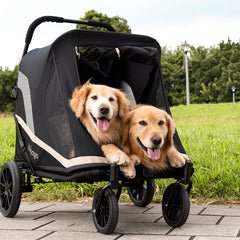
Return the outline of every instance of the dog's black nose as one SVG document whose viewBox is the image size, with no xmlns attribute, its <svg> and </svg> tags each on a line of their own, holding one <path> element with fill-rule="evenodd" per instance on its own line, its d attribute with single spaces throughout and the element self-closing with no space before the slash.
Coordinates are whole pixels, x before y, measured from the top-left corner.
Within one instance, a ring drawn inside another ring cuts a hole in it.
<svg viewBox="0 0 240 240">
<path fill-rule="evenodd" d="M 162 140 L 160 136 L 153 136 L 151 139 L 152 143 L 156 146 L 161 144 Z"/>
<path fill-rule="evenodd" d="M 105 106 L 101 106 L 99 110 L 100 110 L 100 113 L 104 114 L 104 115 L 109 113 L 109 107 Z"/>
</svg>

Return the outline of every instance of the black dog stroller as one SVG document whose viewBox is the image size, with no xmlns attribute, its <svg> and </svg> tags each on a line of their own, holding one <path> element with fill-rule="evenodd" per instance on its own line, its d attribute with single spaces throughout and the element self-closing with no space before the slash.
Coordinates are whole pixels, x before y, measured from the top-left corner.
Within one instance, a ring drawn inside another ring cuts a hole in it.
<svg viewBox="0 0 240 240">
<path fill-rule="evenodd" d="M 178 169 L 170 168 L 166 171 L 158 172 L 152 172 L 141 165 L 136 167 L 136 178 L 131 180 L 124 177 L 116 164 L 107 164 L 100 147 L 94 141 L 69 107 L 69 100 L 75 87 L 84 84 L 90 77 L 92 83 L 99 83 L 122 89 L 127 95 L 133 104 L 140 103 L 150 104 L 170 112 L 165 93 L 160 64 L 161 49 L 156 40 L 146 36 L 121 33 L 117 33 L 110 25 L 100 22 L 78 21 L 49 16 L 36 19 L 28 29 L 23 56 L 19 68 L 17 87 L 13 88 L 16 99 L 16 108 L 14 116 L 16 121 L 16 141 L 15 160 L 4 163 L 0 175 L 0 207 L 2 214 L 6 217 L 13 217 L 17 212 L 20 204 L 22 192 L 31 192 L 34 184 L 45 182 L 45 177 L 53 182 L 63 182 L 90 183 L 105 181 L 110 182 L 96 191 L 93 201 L 93 220 L 97 230 L 102 233 L 110 233 L 114 231 L 118 221 L 118 201 L 121 193 L 122 187 L 126 186 L 130 197 L 133 203 L 140 207 L 148 205 L 152 200 L 154 192 L 154 178 L 174 178 L 177 182 L 167 187 L 163 196 L 162 207 L 164 217 L 169 226 L 177 227 L 184 224 L 189 214 L 190 205 L 189 194 L 192 184 L 190 177 L 193 173 L 192 161 L 187 161 L 185 167 Z M 28 52 L 28 47 L 31 41 L 35 28 L 40 24 L 47 21 L 65 23 L 85 24 L 95 26 L 105 27 L 108 31 L 96 31 L 75 29 L 65 33 L 58 38 L 49 46 Z M 175 144 L 180 152 L 185 152 L 177 133 L 173 136 Z M 186 189 L 183 184 L 188 186 Z"/>
</svg>

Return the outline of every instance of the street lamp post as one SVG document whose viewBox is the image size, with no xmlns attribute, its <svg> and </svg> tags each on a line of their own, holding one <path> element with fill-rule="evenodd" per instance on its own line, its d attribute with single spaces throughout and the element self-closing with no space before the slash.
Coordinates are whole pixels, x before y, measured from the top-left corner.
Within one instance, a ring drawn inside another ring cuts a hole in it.
<svg viewBox="0 0 240 240">
<path fill-rule="evenodd" d="M 233 99 L 233 103 L 235 103 L 235 90 L 236 90 L 235 86 L 232 86 Z"/>
<path fill-rule="evenodd" d="M 190 103 L 189 85 L 189 81 L 188 66 L 188 61 L 187 54 L 189 50 L 189 46 L 190 46 L 186 41 L 185 39 L 185 41 L 182 45 L 183 49 L 185 53 L 185 63 L 186 79 L 186 104 L 189 105 Z"/>
</svg>

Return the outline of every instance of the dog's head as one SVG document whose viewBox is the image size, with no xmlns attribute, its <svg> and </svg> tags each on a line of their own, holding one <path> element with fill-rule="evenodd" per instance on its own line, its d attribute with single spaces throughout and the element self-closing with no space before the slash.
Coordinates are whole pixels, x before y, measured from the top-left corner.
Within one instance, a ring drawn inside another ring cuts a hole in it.
<svg viewBox="0 0 240 240">
<path fill-rule="evenodd" d="M 170 116 L 164 111 L 152 106 L 142 105 L 138 105 L 129 112 L 124 120 L 123 125 L 123 146 L 128 146 L 133 149 L 134 149 L 135 153 L 143 153 L 147 158 L 152 160 L 156 160 L 160 159 L 161 153 L 164 149 L 173 145 L 173 135 L 175 131 L 175 126 Z"/>
<path fill-rule="evenodd" d="M 82 120 L 83 120 L 83 116 L 87 116 L 92 122 L 98 131 L 107 131 L 112 121 L 117 118 L 123 119 L 125 115 L 130 109 L 130 101 L 126 97 L 120 90 L 103 85 L 99 85 L 91 84 L 89 82 L 85 84 L 80 88 L 76 88 L 73 93 L 70 101 L 70 105 L 76 116 Z"/>
</svg>

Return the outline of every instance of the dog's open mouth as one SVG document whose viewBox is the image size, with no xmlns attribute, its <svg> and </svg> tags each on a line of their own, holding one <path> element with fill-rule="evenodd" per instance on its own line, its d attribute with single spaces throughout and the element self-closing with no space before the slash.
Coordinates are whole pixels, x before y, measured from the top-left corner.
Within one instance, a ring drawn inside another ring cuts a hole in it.
<svg viewBox="0 0 240 240">
<path fill-rule="evenodd" d="M 138 141 L 143 150 L 144 150 L 149 158 L 153 160 L 158 160 L 160 157 L 161 153 L 160 148 L 148 148 L 145 146 L 143 144 L 139 138 L 137 138 Z"/>
<path fill-rule="evenodd" d="M 96 125 L 99 131 L 107 131 L 109 126 L 110 120 L 104 117 L 98 118 L 96 118 L 91 114 L 92 117 L 94 122 L 95 122 Z"/>
</svg>

